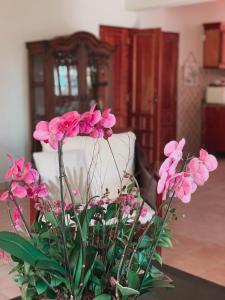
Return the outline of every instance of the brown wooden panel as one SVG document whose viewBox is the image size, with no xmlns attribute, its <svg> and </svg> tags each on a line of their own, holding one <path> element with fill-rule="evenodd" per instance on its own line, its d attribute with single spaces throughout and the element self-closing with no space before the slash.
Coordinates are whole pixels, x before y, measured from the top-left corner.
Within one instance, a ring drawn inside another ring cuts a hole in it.
<svg viewBox="0 0 225 300">
<path fill-rule="evenodd" d="M 203 107 L 203 122 L 202 126 L 203 138 L 203 144 L 209 152 L 225 152 L 225 140 L 224 136 L 225 120 L 225 106 L 219 105 L 206 105 L 204 106 Z"/>
<path fill-rule="evenodd" d="M 128 105 L 130 97 L 129 91 L 130 61 L 130 46 L 129 29 L 117 27 L 100 25 L 100 38 L 104 41 L 115 47 L 114 58 L 114 93 L 113 110 L 116 115 L 117 119 L 117 128 L 127 128 L 128 124 L 127 118 L 128 112 Z"/>
<path fill-rule="evenodd" d="M 220 30 L 218 29 L 207 29 L 205 33 L 204 52 L 204 66 L 207 67 L 218 67 L 220 62 Z"/>
<path fill-rule="evenodd" d="M 176 139 L 176 117 L 177 89 L 177 82 L 178 60 L 178 53 L 179 39 L 179 35 L 175 33 L 171 33 L 164 32 L 162 35 L 161 60 L 160 61 L 161 68 L 160 75 L 160 94 L 159 98 L 158 115 L 158 127 L 160 128 L 159 137 L 159 150 L 161 154 L 161 157 L 163 157 L 163 149 L 165 144 L 171 140 Z"/>
</svg>

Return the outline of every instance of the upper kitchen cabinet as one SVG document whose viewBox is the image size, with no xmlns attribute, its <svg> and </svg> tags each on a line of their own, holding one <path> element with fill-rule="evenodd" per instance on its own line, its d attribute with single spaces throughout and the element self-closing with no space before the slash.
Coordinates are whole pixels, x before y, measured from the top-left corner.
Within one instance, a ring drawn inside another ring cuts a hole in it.
<svg viewBox="0 0 225 300">
<path fill-rule="evenodd" d="M 31 107 L 31 131 L 32 133 L 38 121 L 43 120 L 47 120 L 72 110 L 76 110 L 83 112 L 89 109 L 93 102 L 97 103 L 98 107 L 102 108 L 107 107 L 113 107 L 113 60 L 114 48 L 107 43 L 99 40 L 92 34 L 85 32 L 78 32 L 74 34 L 48 40 L 27 43 L 29 59 L 30 109 Z M 32 151 L 36 151 L 40 150 L 40 143 L 34 140 Z"/>
<path fill-rule="evenodd" d="M 217 22 L 219 23 L 208 23 L 203 25 L 204 27 L 205 32 L 204 47 L 204 59 L 203 66 L 206 68 L 219 68 L 224 69 L 225 67 L 225 23 Z"/>
</svg>

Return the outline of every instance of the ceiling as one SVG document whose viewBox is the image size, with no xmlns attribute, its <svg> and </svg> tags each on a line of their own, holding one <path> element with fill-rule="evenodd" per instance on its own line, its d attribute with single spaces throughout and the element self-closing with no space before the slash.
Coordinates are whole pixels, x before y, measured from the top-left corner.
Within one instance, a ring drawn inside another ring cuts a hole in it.
<svg viewBox="0 0 225 300">
<path fill-rule="evenodd" d="M 195 4 L 207 2 L 212 2 L 216 0 L 126 0 L 126 8 L 129 10 L 138 10 L 156 8 L 163 7 L 167 7 L 178 6 Z"/>
</svg>

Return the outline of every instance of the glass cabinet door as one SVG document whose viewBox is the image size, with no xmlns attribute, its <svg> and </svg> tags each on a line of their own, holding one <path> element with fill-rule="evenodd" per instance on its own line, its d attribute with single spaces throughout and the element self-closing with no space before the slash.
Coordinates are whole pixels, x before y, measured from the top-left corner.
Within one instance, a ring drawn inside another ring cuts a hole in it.
<svg viewBox="0 0 225 300">
<path fill-rule="evenodd" d="M 86 83 L 85 88 L 86 86 L 85 95 L 86 101 L 87 103 L 91 103 L 96 102 L 99 108 L 102 109 L 107 106 L 110 106 L 110 101 L 111 103 L 110 96 L 110 87 L 109 69 L 108 71 L 109 66 L 107 63 L 107 59 L 105 62 L 104 57 L 103 57 L 90 53 L 88 56 L 87 64 L 86 69 Z"/>
<path fill-rule="evenodd" d="M 33 125 L 34 125 L 41 120 L 45 119 L 46 112 L 45 109 L 45 99 L 44 78 L 44 55 L 42 54 L 34 54 L 31 59 L 32 61 L 32 78 L 31 76 L 32 91 L 33 107 L 34 115 L 32 119 Z"/>
<path fill-rule="evenodd" d="M 58 52 L 55 54 L 53 70 L 54 92 L 55 105 L 54 110 L 54 115 L 62 114 L 69 111 L 75 110 L 79 110 L 79 100 L 80 102 L 79 95 L 80 94 L 79 87 L 79 81 L 78 62 L 78 58 L 76 53 L 68 53 Z"/>
</svg>

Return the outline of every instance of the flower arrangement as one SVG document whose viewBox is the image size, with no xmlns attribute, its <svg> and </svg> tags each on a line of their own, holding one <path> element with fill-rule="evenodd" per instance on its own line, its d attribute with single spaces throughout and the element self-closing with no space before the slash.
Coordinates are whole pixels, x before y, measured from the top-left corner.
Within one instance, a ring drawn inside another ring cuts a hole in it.
<svg viewBox="0 0 225 300">
<path fill-rule="evenodd" d="M 177 198 L 186 203 L 190 201 L 192 193 L 208 179 L 210 172 L 216 169 L 217 162 L 214 156 L 210 155 L 202 149 L 199 156 L 183 158 L 183 148 L 185 144 L 185 140 L 169 142 L 165 147 L 164 152 L 166 158 L 159 171 L 160 177 L 157 188 L 157 192 L 162 195 L 163 202 L 152 218 L 143 225 L 141 221 L 148 213 L 148 209 L 144 204 L 138 183 L 134 176 L 126 173 L 122 176 L 117 199 L 110 199 L 110 192 L 103 195 L 93 195 L 84 206 L 75 201 L 76 193 L 70 187 L 63 163 L 63 144 L 66 139 L 78 135 L 84 135 L 109 140 L 116 120 L 109 108 L 102 112 L 92 107 L 90 111 L 80 115 L 76 110 L 54 118 L 49 122 L 43 121 L 38 123 L 33 135 L 35 139 L 47 143 L 58 152 L 60 191 L 61 199 L 57 201 L 51 201 L 47 198 L 48 188 L 46 184 L 41 182 L 39 174 L 29 162 L 25 162 L 24 158 L 14 159 L 9 155 L 11 166 L 4 176 L 9 180 L 9 188 L 0 196 L 0 200 L 14 206 L 13 212 L 10 212 L 14 232 L 0 232 L 0 238 L 1 258 L 11 259 L 15 264 L 12 272 L 16 273 L 14 279 L 21 287 L 23 299 L 70 299 L 79 300 L 83 299 L 106 300 L 136 298 L 140 295 L 152 295 L 156 287 L 173 288 L 172 282 L 160 269 L 162 258 L 156 247 L 172 247 L 171 231 L 168 226 L 171 220 L 175 218 L 175 213 L 171 205 L 172 201 Z M 36 208 L 39 213 L 37 220 L 29 227 L 18 203 L 18 199 L 27 198 L 34 202 Z M 69 193 L 70 201 L 63 196 L 66 189 Z M 126 178 L 126 184 L 123 184 L 123 178 Z"/>
</svg>

